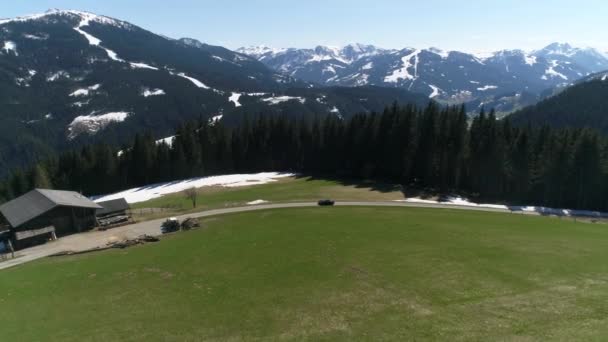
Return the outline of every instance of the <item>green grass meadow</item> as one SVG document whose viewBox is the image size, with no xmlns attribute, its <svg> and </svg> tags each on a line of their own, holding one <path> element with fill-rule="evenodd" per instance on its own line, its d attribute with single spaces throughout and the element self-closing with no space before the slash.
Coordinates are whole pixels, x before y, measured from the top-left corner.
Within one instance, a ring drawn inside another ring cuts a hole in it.
<svg viewBox="0 0 608 342">
<path fill-rule="evenodd" d="M 153 244 L 75 256 L 44 259 L 0 272 L 0 330 L 3 341 L 335 341 L 435 340 L 464 341 L 529 341 L 533 340 L 600 341 L 608 339 L 608 232 L 605 225 L 575 222 L 543 217 L 468 211 L 409 208 L 359 208 L 338 207 L 269 210 L 208 218 L 203 229 L 170 235 Z"/>
</svg>

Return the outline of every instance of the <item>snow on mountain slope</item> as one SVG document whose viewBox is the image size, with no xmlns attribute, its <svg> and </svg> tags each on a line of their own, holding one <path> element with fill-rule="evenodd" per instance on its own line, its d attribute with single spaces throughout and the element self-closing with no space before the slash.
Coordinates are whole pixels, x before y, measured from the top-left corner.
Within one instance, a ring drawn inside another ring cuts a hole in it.
<svg viewBox="0 0 608 342">
<path fill-rule="evenodd" d="M 517 99 L 509 94 L 515 93 L 520 95 L 527 93 L 538 96 L 546 89 L 565 86 L 589 74 L 608 69 L 608 58 L 597 50 L 589 48 L 576 48 L 566 44 L 555 43 L 537 51 L 506 50 L 489 53 L 474 54 L 455 51 L 444 51 L 438 48 L 420 49 L 408 48 L 399 50 L 378 48 L 370 45 L 353 44 L 340 48 L 319 46 L 313 49 L 254 47 L 237 49 L 240 53 L 248 54 L 276 70 L 307 81 L 326 85 L 349 86 L 374 85 L 403 88 L 424 94 L 440 102 L 455 103 L 460 101 L 493 104 L 506 97 Z"/>
</svg>

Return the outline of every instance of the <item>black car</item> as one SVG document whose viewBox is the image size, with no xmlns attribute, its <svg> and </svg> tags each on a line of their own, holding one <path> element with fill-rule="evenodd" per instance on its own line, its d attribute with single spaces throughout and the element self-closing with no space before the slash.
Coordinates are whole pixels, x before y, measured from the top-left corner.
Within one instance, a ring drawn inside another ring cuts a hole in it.
<svg viewBox="0 0 608 342">
<path fill-rule="evenodd" d="M 319 206 L 333 206 L 335 203 L 335 201 L 328 199 L 322 199 L 324 200 L 319 200 L 318 203 Z"/>
</svg>

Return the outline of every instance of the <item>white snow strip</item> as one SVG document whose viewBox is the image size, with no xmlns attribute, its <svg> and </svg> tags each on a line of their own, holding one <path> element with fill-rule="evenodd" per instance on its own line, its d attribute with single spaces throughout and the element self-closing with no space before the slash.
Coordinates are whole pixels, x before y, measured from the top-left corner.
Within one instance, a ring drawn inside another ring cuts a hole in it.
<svg viewBox="0 0 608 342">
<path fill-rule="evenodd" d="M 97 18 L 97 16 L 89 13 L 85 13 L 81 15 L 81 20 L 78 26 L 73 29 L 78 32 L 86 38 L 90 45 L 99 47 L 105 50 L 109 58 L 116 61 L 123 62 L 125 60 L 120 59 L 115 52 L 111 50 L 101 46 L 101 40 L 82 30 L 82 27 L 89 25 L 90 21 Z"/>
<path fill-rule="evenodd" d="M 371 70 L 373 67 L 373 62 L 370 62 L 361 67 L 361 70 Z"/>
<path fill-rule="evenodd" d="M 417 71 L 419 60 L 419 56 L 420 50 L 417 49 L 408 55 L 407 55 L 402 58 L 402 68 L 394 70 L 391 74 L 385 77 L 384 81 L 390 83 L 395 83 L 401 80 L 414 80 L 418 78 Z M 407 70 L 412 67 L 414 68 L 414 73 L 413 75 Z M 411 59 L 414 59 L 414 63 L 412 63 Z"/>
<path fill-rule="evenodd" d="M 492 204 L 481 204 L 472 202 L 465 198 L 458 196 L 450 196 L 441 201 L 435 200 L 429 200 L 418 198 L 407 198 L 403 200 L 397 200 L 394 202 L 405 202 L 431 204 L 448 204 L 452 205 L 485 208 L 508 210 L 514 212 L 521 212 L 538 213 L 542 215 L 573 216 L 596 217 L 608 217 L 608 213 L 585 210 L 580 210 L 562 209 L 545 207 L 510 205 Z"/>
<path fill-rule="evenodd" d="M 262 101 L 270 103 L 272 105 L 276 105 L 285 102 L 293 100 L 296 100 L 303 104 L 305 103 L 306 99 L 301 97 L 285 96 L 281 96 L 277 97 L 273 97 L 267 98 L 262 99 Z"/>
<path fill-rule="evenodd" d="M 229 101 L 234 103 L 235 107 L 240 107 L 241 105 L 239 101 L 239 100 L 242 95 L 241 93 L 232 92 L 231 96 L 229 97 Z"/>
<path fill-rule="evenodd" d="M 92 134 L 96 133 L 110 124 L 116 122 L 123 122 L 132 113 L 126 112 L 111 112 L 99 115 L 92 113 L 88 115 L 76 117 L 68 126 L 68 139 L 71 140 L 83 133 Z"/>
<path fill-rule="evenodd" d="M 85 88 L 79 89 L 71 93 L 69 96 L 74 97 L 84 96 L 88 96 L 90 92 L 90 91 L 94 91 L 100 88 L 100 84 L 96 84 Z"/>
<path fill-rule="evenodd" d="M 477 88 L 478 91 L 484 91 L 493 89 L 497 89 L 499 87 L 492 85 L 485 85 L 485 86 Z"/>
<path fill-rule="evenodd" d="M 428 86 L 432 89 L 432 93 L 429 96 L 429 98 L 433 98 L 439 95 L 440 95 L 441 89 L 436 86 L 432 85 L 430 85 Z"/>
<path fill-rule="evenodd" d="M 38 36 L 30 34 L 24 34 L 23 37 L 28 39 L 37 40 L 45 40 L 48 38 L 44 37 Z"/>
<path fill-rule="evenodd" d="M 151 66 L 147 64 L 143 63 L 129 62 L 131 63 L 129 63 L 132 68 L 134 68 L 149 69 L 154 70 L 159 70 L 158 68 Z"/>
<path fill-rule="evenodd" d="M 70 74 L 65 71 L 59 71 L 55 73 L 49 75 L 46 79 L 49 82 L 53 82 L 57 80 L 61 77 L 70 78 Z"/>
<path fill-rule="evenodd" d="M 237 187 L 266 184 L 278 180 L 276 179 L 295 176 L 291 173 L 265 172 L 266 173 L 248 174 L 239 174 L 216 176 L 195 178 L 172 182 L 162 183 L 131 189 L 112 194 L 94 197 L 93 200 L 97 202 L 123 198 L 129 203 L 134 203 L 143 202 L 169 194 L 178 193 L 191 188 L 200 188 L 213 186 L 230 187 Z"/>
<path fill-rule="evenodd" d="M 164 95 L 165 95 L 165 91 L 161 89 L 144 89 L 144 90 L 141 95 L 145 97 Z"/>
<path fill-rule="evenodd" d="M 16 56 L 18 56 L 17 47 L 16 43 L 15 43 L 12 41 L 5 41 L 3 46 L 2 48 L 7 54 L 12 51 Z"/>
<path fill-rule="evenodd" d="M 156 144 L 161 144 L 163 143 L 169 146 L 170 147 L 172 146 L 175 136 L 171 136 L 169 137 L 165 137 L 167 138 L 160 139 L 156 141 Z"/>
<path fill-rule="evenodd" d="M 192 77 L 187 76 L 185 73 L 178 73 L 177 76 L 184 78 L 190 81 L 198 87 L 200 88 L 207 89 L 211 89 L 210 87 L 206 85 L 202 82 Z"/>
<path fill-rule="evenodd" d="M 608 74 L 605 74 L 601 79 L 601 81 L 606 81 L 608 78 Z"/>
<path fill-rule="evenodd" d="M 223 114 L 218 115 L 214 116 L 208 120 L 210 125 L 214 125 L 218 122 L 223 118 Z"/>
<path fill-rule="evenodd" d="M 558 61 L 554 60 L 551 61 L 551 65 L 545 72 L 545 76 L 544 74 L 541 78 L 546 80 L 547 78 L 547 76 L 554 77 L 559 77 L 565 80 L 568 80 L 568 77 L 561 73 L 557 72 L 554 68 L 558 66 Z"/>
<path fill-rule="evenodd" d="M 260 199 L 252 201 L 245 203 L 248 205 L 256 205 L 268 203 L 268 201 Z"/>
</svg>

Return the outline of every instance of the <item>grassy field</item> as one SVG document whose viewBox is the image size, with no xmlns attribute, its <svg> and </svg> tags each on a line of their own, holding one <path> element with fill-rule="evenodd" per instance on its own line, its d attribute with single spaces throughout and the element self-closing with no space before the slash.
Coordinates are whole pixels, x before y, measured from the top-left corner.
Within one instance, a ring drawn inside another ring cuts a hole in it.
<svg viewBox="0 0 608 342">
<path fill-rule="evenodd" d="M 528 340 L 599 341 L 608 338 L 608 230 L 603 226 L 548 218 L 494 213 L 408 208 L 356 208 L 340 207 L 272 210 L 208 218 L 203 229 L 172 235 L 155 244 L 69 257 L 49 258 L 0 272 L 0 330 L 3 341 L 100 341 L 307 340 L 314 341 L 447 340 L 465 341 Z"/>
<path fill-rule="evenodd" d="M 404 198 L 401 187 L 397 185 L 367 182 L 352 182 L 322 179 L 317 179 L 309 177 L 291 177 L 281 179 L 268 184 L 234 188 L 220 187 L 208 187 L 200 189 L 197 199 L 197 207 L 193 208 L 191 200 L 182 193 L 172 194 L 148 201 L 133 204 L 134 212 L 134 218 L 139 221 L 203 210 L 225 207 L 246 205 L 247 202 L 261 199 L 272 202 L 289 202 L 316 201 L 323 198 L 331 198 L 337 200 L 391 201 Z M 152 208 L 157 210 L 147 210 Z"/>
</svg>

